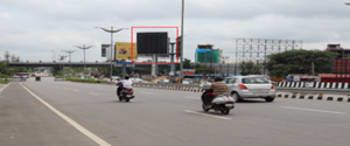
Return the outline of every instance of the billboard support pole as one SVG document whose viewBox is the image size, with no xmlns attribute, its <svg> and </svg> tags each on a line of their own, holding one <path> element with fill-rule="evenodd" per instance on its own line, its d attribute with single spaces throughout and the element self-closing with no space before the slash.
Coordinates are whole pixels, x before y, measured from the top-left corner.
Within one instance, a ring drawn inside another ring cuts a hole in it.
<svg viewBox="0 0 350 146">
<path fill-rule="evenodd" d="M 114 61 L 113 52 L 113 33 L 109 33 L 111 34 L 111 46 L 110 44 L 111 52 L 111 58 L 110 62 L 111 60 L 110 65 L 110 79 L 112 82 L 113 68 L 113 59 Z M 113 26 L 111 26 L 111 30 L 113 30 Z"/>
<path fill-rule="evenodd" d="M 155 74 L 157 77 L 159 73 L 158 62 L 158 55 L 155 55 Z"/>
<path fill-rule="evenodd" d="M 155 77 L 156 73 L 155 68 L 156 63 L 155 65 L 155 53 L 154 55 L 153 53 L 152 60 L 154 63 L 152 64 L 151 65 L 151 72 L 152 78 Z"/>
<path fill-rule="evenodd" d="M 122 67 L 122 76 L 125 77 L 126 73 L 126 62 L 123 61 L 122 64 L 123 62 Z"/>
<path fill-rule="evenodd" d="M 175 53 L 174 52 L 174 47 L 175 43 L 170 43 L 171 47 L 171 55 L 170 53 L 171 57 L 171 62 L 170 69 L 170 73 L 174 75 L 175 74 L 175 70 L 174 57 Z"/>
</svg>

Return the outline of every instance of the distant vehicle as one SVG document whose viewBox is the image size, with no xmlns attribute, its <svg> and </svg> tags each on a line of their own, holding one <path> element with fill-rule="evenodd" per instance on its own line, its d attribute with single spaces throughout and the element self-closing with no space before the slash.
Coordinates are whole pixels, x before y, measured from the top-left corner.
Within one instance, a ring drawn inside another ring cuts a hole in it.
<svg viewBox="0 0 350 146">
<path fill-rule="evenodd" d="M 237 101 L 243 100 L 249 98 L 260 98 L 264 99 L 268 102 L 273 102 L 276 96 L 276 92 L 275 87 L 272 83 L 267 77 L 261 76 L 239 76 L 235 77 L 231 77 L 225 78 L 225 82 L 228 86 L 229 87 L 231 96 Z"/>
<path fill-rule="evenodd" d="M 320 80 L 322 79 L 318 76 L 306 75 L 290 74 L 286 77 L 287 82 L 288 81 L 293 82 L 318 82 L 322 81 Z"/>
<path fill-rule="evenodd" d="M 40 81 L 41 79 L 41 77 L 40 76 L 36 76 L 35 79 L 35 81 Z"/>
<path fill-rule="evenodd" d="M 29 78 L 29 73 L 27 72 L 18 72 L 13 76 L 17 77 L 24 78 Z"/>
</svg>

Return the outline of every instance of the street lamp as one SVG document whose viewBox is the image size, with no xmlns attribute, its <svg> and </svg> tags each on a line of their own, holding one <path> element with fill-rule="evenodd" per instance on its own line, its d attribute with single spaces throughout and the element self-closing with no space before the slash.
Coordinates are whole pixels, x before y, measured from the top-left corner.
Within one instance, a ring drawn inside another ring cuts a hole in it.
<svg viewBox="0 0 350 146">
<path fill-rule="evenodd" d="M 71 54 L 72 54 L 76 51 L 74 50 L 64 50 L 63 52 L 67 53 L 69 57 L 69 64 L 71 61 Z"/>
<path fill-rule="evenodd" d="M 63 71 L 64 67 L 64 63 L 63 65 L 64 60 L 68 57 L 65 55 L 59 55 L 59 60 L 62 64 L 61 68 Z"/>
<path fill-rule="evenodd" d="M 113 59 L 114 61 L 113 56 L 113 34 L 116 33 L 117 33 L 123 30 L 124 30 L 129 28 L 121 28 L 117 29 L 112 26 L 110 27 L 112 28 L 108 29 L 103 27 L 97 27 L 95 28 L 100 29 L 106 32 L 111 34 L 111 42 L 110 46 L 111 50 L 111 54 L 110 58 L 111 56 L 110 60 L 111 58 L 110 63 L 110 78 L 112 82 L 113 67 Z"/>
<path fill-rule="evenodd" d="M 66 58 L 68 56 L 64 55 L 60 55 L 59 57 L 59 61 L 63 62 Z"/>
<path fill-rule="evenodd" d="M 85 63 L 86 60 L 86 50 L 87 50 L 93 47 L 94 46 L 89 45 L 91 46 L 87 46 L 84 44 L 81 46 L 74 46 L 76 47 L 83 50 L 84 60 L 84 72 L 85 74 L 86 62 Z"/>
<path fill-rule="evenodd" d="M 180 62 L 180 74 L 181 80 L 184 76 L 183 75 L 183 56 L 184 50 L 183 52 L 184 40 L 184 9 L 185 7 L 184 2 L 185 4 L 184 0 L 182 0 L 182 4 L 181 19 L 181 47 Z"/>
</svg>

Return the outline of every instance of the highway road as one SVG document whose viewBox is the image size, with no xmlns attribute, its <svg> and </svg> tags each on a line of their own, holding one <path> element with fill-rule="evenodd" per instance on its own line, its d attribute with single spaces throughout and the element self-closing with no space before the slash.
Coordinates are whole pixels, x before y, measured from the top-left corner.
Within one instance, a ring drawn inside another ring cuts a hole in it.
<svg viewBox="0 0 350 146">
<path fill-rule="evenodd" d="M 96 145 L 133 146 L 214 146 L 222 145 L 229 146 L 307 146 L 348 146 L 350 137 L 350 108 L 349 103 L 287 99 L 278 99 L 272 103 L 266 103 L 262 100 L 253 100 L 237 103 L 236 108 L 231 111 L 230 115 L 224 116 L 214 113 L 202 113 L 200 99 L 200 93 L 137 88 L 135 89 L 136 97 L 131 103 L 118 103 L 115 93 L 115 86 L 107 85 L 73 83 L 64 81 L 56 82 L 51 78 L 45 78 L 38 83 L 32 79 L 22 82 L 14 82 L 3 88 L 0 95 L 0 145 L 7 146 L 92 146 Z"/>
</svg>

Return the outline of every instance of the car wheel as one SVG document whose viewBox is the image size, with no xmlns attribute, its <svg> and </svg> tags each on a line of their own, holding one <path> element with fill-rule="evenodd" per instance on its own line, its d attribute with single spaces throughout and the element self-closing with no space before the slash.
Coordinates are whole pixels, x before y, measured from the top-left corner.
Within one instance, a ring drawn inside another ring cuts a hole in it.
<svg viewBox="0 0 350 146">
<path fill-rule="evenodd" d="M 266 100 L 264 101 L 269 102 L 273 102 L 275 98 L 273 97 L 268 97 L 264 99 Z"/>
<path fill-rule="evenodd" d="M 239 95 L 235 92 L 231 93 L 231 97 L 237 102 L 242 100 L 241 99 Z"/>
</svg>

